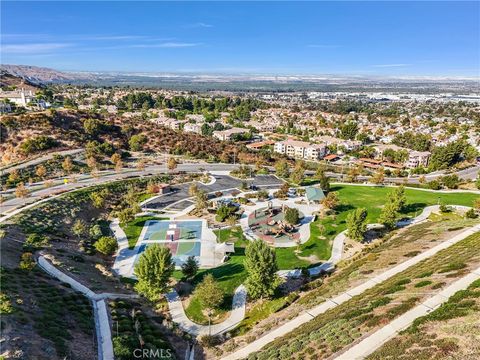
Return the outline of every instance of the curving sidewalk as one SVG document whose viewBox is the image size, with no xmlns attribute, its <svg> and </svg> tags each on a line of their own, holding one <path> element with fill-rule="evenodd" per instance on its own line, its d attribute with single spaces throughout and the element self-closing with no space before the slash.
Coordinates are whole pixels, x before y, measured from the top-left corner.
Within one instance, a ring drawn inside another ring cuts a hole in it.
<svg viewBox="0 0 480 360">
<path fill-rule="evenodd" d="M 244 286 L 240 285 L 235 291 L 232 303 L 232 309 L 228 318 L 220 323 L 209 326 L 196 324 L 187 317 L 184 310 L 183 305 L 177 292 L 174 290 L 167 294 L 166 295 L 171 316 L 173 321 L 178 324 L 181 329 L 195 336 L 208 334 L 215 335 L 223 333 L 232 329 L 238 325 L 245 318 L 245 308 L 247 292 Z"/>
<path fill-rule="evenodd" d="M 178 324 L 181 329 L 195 336 L 209 334 L 215 335 L 223 333 L 232 329 L 242 321 L 245 315 L 246 298 L 247 292 L 245 287 L 241 285 L 235 291 L 232 303 L 232 310 L 228 318 L 221 323 L 212 325 L 210 329 L 206 326 L 197 324 L 189 319 L 186 314 L 181 300 L 175 289 L 166 295 L 171 316 L 173 321 Z M 126 259 L 137 250 L 128 248 L 128 241 L 124 232 L 118 224 L 118 219 L 111 222 L 110 227 L 116 238 L 119 246 L 115 263 L 114 270 L 117 274 L 121 274 L 130 269 L 132 263 L 127 263 Z M 331 256 L 327 261 L 315 267 L 308 269 L 311 276 L 316 276 L 322 273 L 333 271 L 337 263 L 342 259 L 343 249 L 347 231 L 345 230 L 337 235 L 333 240 Z M 397 227 L 406 227 L 426 221 L 431 214 L 440 210 L 438 204 L 424 208 L 421 214 L 414 218 L 397 222 Z M 285 278 L 295 278 L 301 276 L 301 269 L 294 269 L 292 270 L 284 270 L 278 271 L 278 275 Z M 464 211 L 469 209 L 469 207 L 461 206 L 452 206 L 453 209 Z M 384 225 L 375 224 L 368 224 L 368 229 L 378 228 Z M 311 313 L 316 310 L 312 309 L 308 314 L 302 323 L 311 319 Z M 338 305 L 340 302 L 333 301 L 332 304 Z M 396 267 L 409 263 L 409 260 Z M 375 285 L 380 281 L 372 283 L 371 287 Z M 422 253 L 416 257 L 421 257 Z"/>
</svg>

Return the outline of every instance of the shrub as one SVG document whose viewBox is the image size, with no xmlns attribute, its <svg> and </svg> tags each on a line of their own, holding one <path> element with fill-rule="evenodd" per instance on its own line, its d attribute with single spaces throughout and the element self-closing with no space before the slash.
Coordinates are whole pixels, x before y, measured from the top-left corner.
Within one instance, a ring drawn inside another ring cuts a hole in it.
<svg viewBox="0 0 480 360">
<path fill-rule="evenodd" d="M 34 137 L 26 140 L 21 143 L 20 148 L 21 152 L 26 155 L 39 151 L 46 150 L 54 147 L 58 145 L 58 142 L 52 138 L 44 135 L 39 135 L 41 136 Z"/>
<path fill-rule="evenodd" d="M 109 255 L 113 254 L 116 250 L 118 246 L 116 239 L 112 237 L 106 236 L 102 236 L 95 242 L 94 246 L 97 251 L 105 255 Z"/>
<path fill-rule="evenodd" d="M 215 220 L 219 222 L 222 222 L 236 211 L 236 207 L 223 205 L 217 209 Z"/>
<path fill-rule="evenodd" d="M 424 287 L 429 285 L 433 282 L 429 280 L 423 280 L 425 281 L 421 281 L 414 285 L 417 288 Z"/>
<path fill-rule="evenodd" d="M 473 219 L 477 218 L 478 215 L 476 213 L 474 209 L 470 209 L 465 213 L 465 217 L 469 219 Z"/>
<path fill-rule="evenodd" d="M 40 235 L 36 233 L 31 233 L 27 238 L 24 244 L 23 245 L 24 248 L 29 249 L 37 249 L 41 248 L 46 245 L 47 245 L 48 241 L 48 239 L 44 236 Z"/>
<path fill-rule="evenodd" d="M 287 208 L 285 211 L 285 220 L 288 224 L 292 225 L 296 225 L 298 223 L 299 219 L 299 213 L 298 209 L 294 208 Z"/>
<path fill-rule="evenodd" d="M 466 265 L 465 263 L 450 263 L 439 271 L 439 273 L 444 273 L 459 270 L 463 269 L 467 266 Z"/>
<path fill-rule="evenodd" d="M 210 348 L 219 345 L 221 342 L 219 337 L 218 336 L 210 335 L 204 335 L 199 339 L 201 344 L 202 345 L 208 348 Z"/>
<path fill-rule="evenodd" d="M 440 204 L 439 208 L 441 213 L 447 213 L 451 211 L 451 209 L 446 205 L 442 203 L 443 204 Z"/>
<path fill-rule="evenodd" d="M 34 261 L 32 253 L 26 252 L 21 255 L 21 260 L 19 264 L 19 268 L 23 270 L 28 270 L 28 271 L 32 270 L 35 266 L 35 261 Z"/>
</svg>

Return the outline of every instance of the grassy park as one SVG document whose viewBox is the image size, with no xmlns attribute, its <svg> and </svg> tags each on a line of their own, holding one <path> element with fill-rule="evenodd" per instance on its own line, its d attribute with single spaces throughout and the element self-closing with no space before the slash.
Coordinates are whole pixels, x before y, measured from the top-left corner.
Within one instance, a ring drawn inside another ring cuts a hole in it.
<svg viewBox="0 0 480 360">
<path fill-rule="evenodd" d="M 346 219 L 349 212 L 357 208 L 364 208 L 368 211 L 367 223 L 375 223 L 380 215 L 382 208 L 387 198 L 387 194 L 393 189 L 389 187 L 358 186 L 350 185 L 334 185 L 330 190 L 338 193 L 341 204 L 337 210 L 336 215 L 327 217 L 322 219 L 319 218 L 310 225 L 311 234 L 310 239 L 305 243 L 300 246 L 299 257 L 307 257 L 311 255 L 315 255 L 319 261 L 329 259 L 331 252 L 331 244 L 335 236 L 346 229 Z M 405 193 L 407 201 L 407 205 L 405 210 L 401 215 L 407 217 L 413 217 L 420 214 L 423 209 L 427 206 L 439 204 L 472 206 L 474 199 L 478 198 L 478 194 L 468 193 L 438 193 L 413 189 L 405 189 Z M 280 259 L 289 260 L 284 263 L 289 265 L 295 263 L 295 258 L 297 258 L 297 266 L 303 266 L 301 261 L 294 253 L 290 254 L 295 249 L 281 249 L 277 254 Z"/>
<path fill-rule="evenodd" d="M 299 247 L 298 252 L 296 247 L 288 248 L 276 248 L 277 262 L 279 269 L 307 268 L 330 258 L 332 242 L 336 235 L 346 229 L 346 219 L 348 214 L 355 209 L 362 207 L 367 209 L 368 213 L 367 222 L 372 223 L 377 221 L 391 188 L 387 187 L 356 186 L 348 185 L 334 185 L 330 191 L 337 191 L 341 203 L 335 214 L 324 217 L 318 217 L 310 226 L 311 234 L 310 239 Z M 233 294 L 236 288 L 244 282 L 246 275 L 243 263 L 245 257 L 244 252 L 246 240 L 239 226 L 215 231 L 219 242 L 233 242 L 235 246 L 235 252 L 226 263 L 215 268 L 199 270 L 191 282 L 194 287 L 200 282 L 206 274 L 212 274 L 225 294 L 225 298 L 221 306 L 214 315 L 215 321 L 221 321 L 223 317 L 230 309 Z M 436 193 L 412 189 L 405 189 L 407 204 L 401 216 L 412 217 L 420 214 L 424 207 L 441 203 L 453 205 L 464 205 L 471 206 L 477 195 L 468 193 Z M 139 217 L 127 224 L 121 224 L 127 235 L 130 247 L 134 246 L 146 221 L 159 218 L 148 216 Z M 209 323 L 198 300 L 192 295 L 185 312 L 189 318 L 198 323 L 204 324 Z M 274 301 L 265 305 L 265 309 L 257 309 L 259 318 L 263 318 L 265 313 L 270 313 L 283 306 L 283 302 L 279 303 Z M 177 270 L 173 276 L 178 280 L 182 278 L 181 272 Z M 250 326 L 245 324 L 246 329 Z"/>
</svg>

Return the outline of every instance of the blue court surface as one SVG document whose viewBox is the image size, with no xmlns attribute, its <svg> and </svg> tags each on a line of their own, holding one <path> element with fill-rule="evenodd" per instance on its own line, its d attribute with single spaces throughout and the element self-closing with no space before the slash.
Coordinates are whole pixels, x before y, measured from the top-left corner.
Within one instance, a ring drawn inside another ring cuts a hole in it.
<svg viewBox="0 0 480 360">
<path fill-rule="evenodd" d="M 172 258 L 176 266 L 180 266 L 186 261 L 189 256 L 194 256 L 199 264 L 200 263 L 200 259 L 201 243 L 197 241 L 189 242 L 183 242 L 170 241 L 158 243 L 158 245 L 163 246 L 169 248 L 172 254 Z M 142 244 L 139 248 L 138 254 L 135 263 L 139 259 L 141 255 L 145 250 L 147 246 L 154 244 L 155 243 L 149 243 L 147 244 Z"/>
<path fill-rule="evenodd" d="M 149 220 L 144 224 L 147 228 L 143 240 L 159 240 L 157 241 L 173 240 L 167 234 L 167 230 L 172 230 L 169 224 L 176 224 L 174 239 L 176 241 L 187 241 L 200 240 L 202 232 L 202 221 L 187 220 L 183 221 L 158 220 Z"/>
</svg>

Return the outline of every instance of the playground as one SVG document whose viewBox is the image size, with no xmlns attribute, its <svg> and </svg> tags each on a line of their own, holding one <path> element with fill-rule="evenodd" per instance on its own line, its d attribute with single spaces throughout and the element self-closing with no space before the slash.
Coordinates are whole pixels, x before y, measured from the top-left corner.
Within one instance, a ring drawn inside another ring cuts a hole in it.
<svg viewBox="0 0 480 360">
<path fill-rule="evenodd" d="M 256 207 L 249 212 L 248 217 L 248 225 L 249 229 L 254 236 L 276 247 L 288 247 L 305 242 L 304 236 L 302 236 L 304 225 L 311 221 L 311 216 L 306 218 L 303 212 L 291 203 L 276 201 L 274 202 L 270 201 L 266 203 L 267 206 Z M 285 221 L 285 212 L 288 207 L 297 208 L 299 211 L 299 223 L 293 225 Z"/>
</svg>

